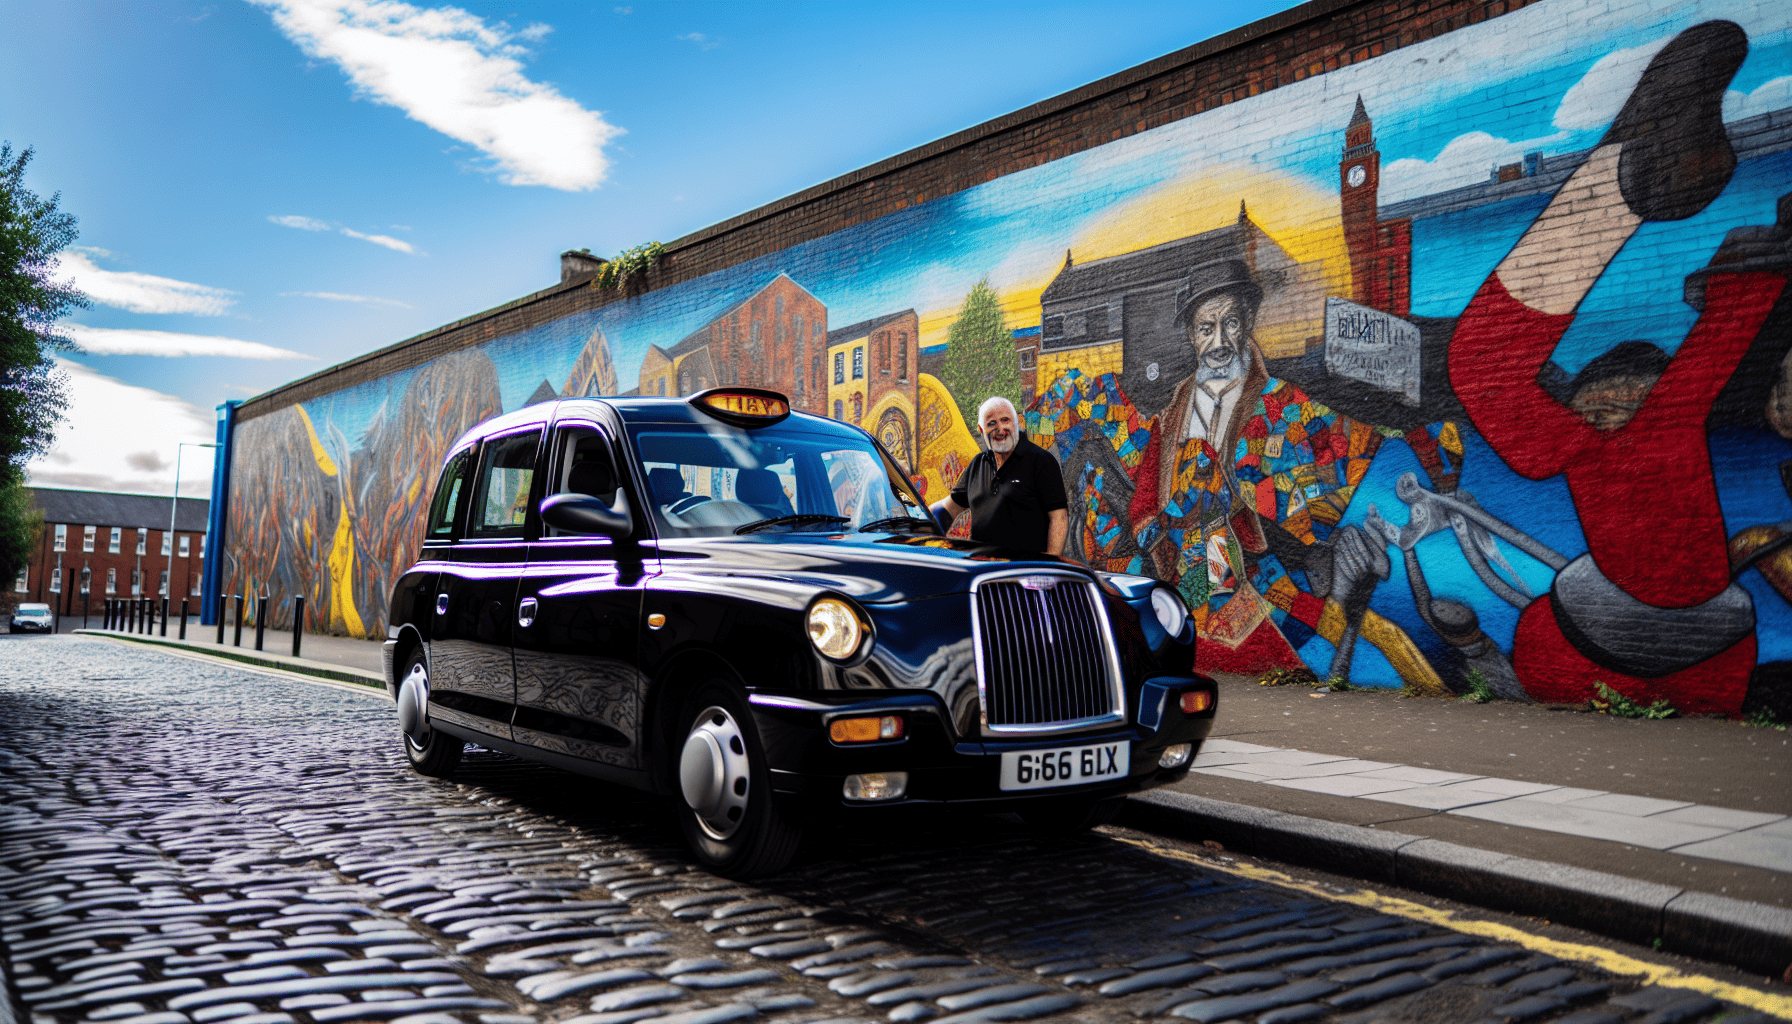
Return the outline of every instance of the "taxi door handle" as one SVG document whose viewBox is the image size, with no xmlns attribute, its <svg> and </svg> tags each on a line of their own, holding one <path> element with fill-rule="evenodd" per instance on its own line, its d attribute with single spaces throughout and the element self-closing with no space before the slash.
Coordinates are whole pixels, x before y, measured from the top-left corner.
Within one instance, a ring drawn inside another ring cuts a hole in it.
<svg viewBox="0 0 1792 1024">
<path fill-rule="evenodd" d="M 520 602 L 518 616 L 518 623 L 520 627 L 526 628 L 533 623 L 538 609 L 538 600 L 532 597 L 525 598 Z"/>
</svg>

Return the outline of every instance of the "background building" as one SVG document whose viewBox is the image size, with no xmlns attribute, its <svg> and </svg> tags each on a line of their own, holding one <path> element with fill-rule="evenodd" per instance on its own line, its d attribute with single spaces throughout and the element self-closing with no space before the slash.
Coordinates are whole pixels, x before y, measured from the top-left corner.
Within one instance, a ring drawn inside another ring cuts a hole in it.
<svg viewBox="0 0 1792 1024">
<path fill-rule="evenodd" d="M 198 607 L 210 501 L 198 498 L 180 498 L 173 533 L 169 532 L 171 497 L 61 489 L 29 488 L 35 506 L 44 516 L 42 536 L 25 569 L 13 583 L 14 600 L 49 603 L 64 617 L 83 614 L 83 599 L 96 614 L 107 598 L 168 598 L 175 609 L 183 598 L 191 600 L 194 612 Z"/>
</svg>

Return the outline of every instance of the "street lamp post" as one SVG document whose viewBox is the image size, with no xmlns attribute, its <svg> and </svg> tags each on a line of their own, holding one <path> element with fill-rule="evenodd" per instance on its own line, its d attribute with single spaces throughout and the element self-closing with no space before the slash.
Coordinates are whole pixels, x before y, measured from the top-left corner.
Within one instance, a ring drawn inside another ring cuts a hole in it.
<svg viewBox="0 0 1792 1024">
<path fill-rule="evenodd" d="M 180 465 L 184 447 L 218 448 L 217 443 L 178 442 L 177 447 L 177 457 L 174 496 L 171 505 L 169 529 L 167 535 L 170 552 L 167 561 L 170 591 L 172 593 L 173 580 L 172 565 L 175 549 L 175 531 L 180 481 Z"/>
</svg>

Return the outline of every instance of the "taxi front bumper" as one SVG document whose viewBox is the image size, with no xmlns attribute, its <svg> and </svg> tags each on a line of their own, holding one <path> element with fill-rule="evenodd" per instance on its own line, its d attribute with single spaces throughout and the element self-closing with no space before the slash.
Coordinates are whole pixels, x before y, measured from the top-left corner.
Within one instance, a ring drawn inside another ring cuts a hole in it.
<svg viewBox="0 0 1792 1024">
<path fill-rule="evenodd" d="M 827 695 L 835 700 L 816 700 L 813 695 L 752 693 L 749 700 L 766 754 L 774 792 L 812 807 L 850 809 L 949 804 L 998 811 L 1050 798 L 1115 796 L 1163 785 L 1185 777 L 1212 725 L 1217 704 L 1213 681 L 1196 676 L 1157 677 L 1144 684 L 1129 722 L 1080 732 L 1009 738 L 962 738 L 953 732 L 944 704 L 931 692 L 897 692 L 870 698 L 860 694 Z M 1027 789 L 1003 789 L 1003 754 L 1125 744 L 1128 768 L 1114 777 Z M 848 744 L 830 741 L 827 726 L 835 718 L 901 715 L 905 729 L 901 740 Z M 847 800 L 843 788 L 849 775 L 906 772 L 905 794 L 896 799 L 873 801 Z M 1179 694 L 1199 688 L 1213 693 L 1206 711 L 1183 714 Z M 1159 767 L 1166 748 L 1189 743 L 1189 755 L 1172 768 Z"/>
</svg>

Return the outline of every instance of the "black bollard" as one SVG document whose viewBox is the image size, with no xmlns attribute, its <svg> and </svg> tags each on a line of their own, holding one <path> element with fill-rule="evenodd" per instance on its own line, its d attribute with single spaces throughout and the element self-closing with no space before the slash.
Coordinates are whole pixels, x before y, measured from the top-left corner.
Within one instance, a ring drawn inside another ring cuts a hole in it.
<svg viewBox="0 0 1792 1024">
<path fill-rule="evenodd" d="M 139 601 L 133 597 L 127 603 L 125 622 L 125 632 L 136 632 L 139 607 Z"/>
<path fill-rule="evenodd" d="M 265 594 L 257 598 L 256 615 L 255 650 L 260 653 L 264 648 L 265 627 L 268 598 Z"/>
<path fill-rule="evenodd" d="M 160 628 L 160 636 L 166 637 L 168 630 L 168 622 L 170 606 L 170 600 L 166 598 L 161 599 L 160 612 L 161 621 Z"/>
<path fill-rule="evenodd" d="M 235 620 L 233 642 L 233 646 L 240 648 L 242 636 L 244 608 L 244 596 L 240 594 L 235 594 Z"/>
<path fill-rule="evenodd" d="M 216 627 L 217 631 L 216 642 L 221 647 L 224 642 L 227 617 L 224 597 L 221 593 L 216 596 Z"/>
<path fill-rule="evenodd" d="M 294 605 L 292 647 L 292 656 L 296 658 L 300 656 L 301 640 L 304 630 L 305 598 L 301 595 L 294 598 Z"/>
<path fill-rule="evenodd" d="M 189 599 L 183 599 L 181 603 L 180 623 L 178 629 L 178 639 L 185 641 L 187 629 L 189 613 Z"/>
<path fill-rule="evenodd" d="M 90 603 L 90 595 L 87 593 L 83 593 L 83 622 L 82 629 L 88 628 L 88 623 Z"/>
</svg>

